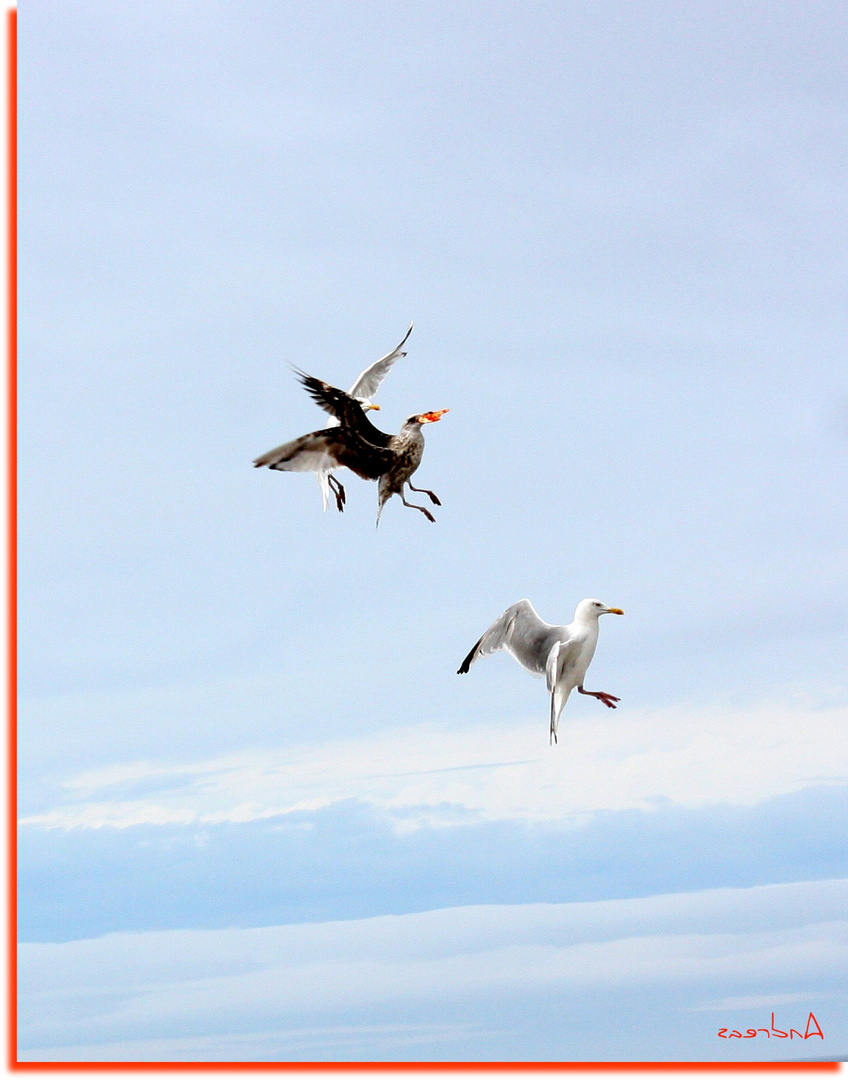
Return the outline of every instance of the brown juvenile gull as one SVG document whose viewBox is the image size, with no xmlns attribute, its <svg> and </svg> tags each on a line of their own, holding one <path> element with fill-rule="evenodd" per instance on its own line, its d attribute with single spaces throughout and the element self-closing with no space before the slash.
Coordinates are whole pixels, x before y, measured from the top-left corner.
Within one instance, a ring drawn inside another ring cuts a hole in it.
<svg viewBox="0 0 848 1080">
<path fill-rule="evenodd" d="M 420 464 L 424 447 L 421 425 L 438 421 L 447 409 L 413 415 L 406 420 L 397 436 L 386 434 L 371 424 L 358 401 L 343 391 L 299 371 L 301 381 L 315 401 L 338 421 L 337 425 L 313 432 L 274 449 L 254 460 L 254 465 L 282 471 L 325 471 L 345 466 L 364 479 L 379 480 L 377 525 L 385 503 L 394 494 L 399 495 L 405 506 L 419 510 L 431 521 L 436 521 L 428 509 L 406 501 L 403 490 L 406 483 L 411 490 L 427 494 L 434 504 L 441 505 L 438 497 L 431 491 L 414 487 L 409 480 Z M 345 498 L 342 487 L 341 503 Z"/>
<path fill-rule="evenodd" d="M 615 708 L 619 698 L 605 692 L 584 690 L 583 680 L 594 654 L 599 634 L 599 618 L 603 613 L 624 614 L 620 608 L 610 607 L 595 599 L 583 599 L 577 606 L 573 621 L 565 626 L 551 625 L 541 620 L 528 599 L 519 600 L 505 611 L 477 642 L 463 661 L 457 673 L 467 673 L 476 659 L 504 649 L 534 675 L 545 675 L 551 697 L 550 724 L 550 742 L 556 742 L 559 717 L 572 690 L 576 687 L 579 693 L 596 697 L 610 708 Z"/>
</svg>

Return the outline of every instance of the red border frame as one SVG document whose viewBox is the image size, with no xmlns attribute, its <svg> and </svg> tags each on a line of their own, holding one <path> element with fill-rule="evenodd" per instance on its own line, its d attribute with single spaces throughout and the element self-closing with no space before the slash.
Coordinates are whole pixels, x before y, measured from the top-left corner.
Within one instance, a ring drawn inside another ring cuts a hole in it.
<svg viewBox="0 0 848 1080">
<path fill-rule="evenodd" d="M 17 553 L 17 479 L 16 458 L 17 436 L 17 324 L 16 320 L 17 186 L 17 10 L 11 7 L 6 14 L 6 39 L 7 200 L 6 215 L 7 237 L 6 269 L 7 273 L 6 313 L 7 321 L 7 400 L 6 405 L 7 449 L 7 676 L 8 698 L 7 766 L 8 816 L 7 839 L 8 910 L 7 947 L 9 968 L 7 977 L 8 1023 L 7 1031 L 9 1067 L 15 1067 L 17 1016 L 16 984 L 17 940 L 16 867 L 17 845 L 16 819 L 17 809 L 17 666 L 16 659 L 17 597 L 16 581 Z"/>
<path fill-rule="evenodd" d="M 442 1071 L 501 1072 L 840 1072 L 840 1062 L 410 1062 L 19 1062 L 16 1057 L 17 1004 L 16 999 L 16 944 L 17 916 L 16 890 L 17 730 L 16 633 L 17 619 L 16 560 L 17 546 L 17 478 L 16 467 L 17 421 L 16 411 L 17 395 L 17 265 L 17 9 L 9 8 L 6 21 L 7 97 L 7 430 L 7 534 L 8 554 L 7 577 L 8 599 L 7 621 L 8 733 L 8 940 L 8 1067 L 10 1071 L 48 1072 L 162 1071 L 205 1072 L 241 1071 L 266 1072 L 438 1072 Z"/>
<path fill-rule="evenodd" d="M 100 1062 L 26 1062 L 13 1065 L 15 1070 L 42 1071 L 215 1071 L 275 1071 L 312 1072 L 323 1071 L 368 1072 L 427 1072 L 431 1071 L 514 1072 L 528 1071 L 537 1072 L 668 1072 L 689 1071 L 796 1072 L 800 1071 L 839 1072 L 839 1062 L 762 1062 L 744 1063 L 722 1062 L 491 1062 L 277 1062 L 124 1062 L 120 1063 Z"/>
</svg>

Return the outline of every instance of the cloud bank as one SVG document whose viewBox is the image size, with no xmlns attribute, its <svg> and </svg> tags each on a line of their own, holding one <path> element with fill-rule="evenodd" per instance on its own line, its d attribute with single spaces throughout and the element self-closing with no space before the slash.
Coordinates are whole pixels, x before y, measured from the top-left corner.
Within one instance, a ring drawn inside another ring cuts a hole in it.
<svg viewBox="0 0 848 1080">
<path fill-rule="evenodd" d="M 352 921 L 257 929 L 119 934 L 63 944 L 31 944 L 21 948 L 21 1040 L 23 1060 L 344 1060 L 351 1057 L 378 1060 L 619 1059 L 748 1060 L 821 1057 L 846 1045 L 848 1026 L 843 975 L 848 954 L 848 880 L 577 904 L 469 907 Z M 782 1027 L 803 1025 L 812 1009 L 825 1032 L 825 1040 L 788 1042 L 763 1035 L 748 1042 L 719 1040 L 719 1027 L 768 1026 L 773 1004 Z"/>
<path fill-rule="evenodd" d="M 848 855 L 843 840 L 848 812 L 848 762 L 841 711 L 797 706 L 747 711 L 669 711 L 572 720 L 557 747 L 548 747 L 543 721 L 460 729 L 424 724 L 366 735 L 184 762 L 126 762 L 78 773 L 66 779 L 60 799 L 22 819 L 20 850 L 20 935 L 26 941 L 60 941 L 115 931 L 263 925 L 403 913 L 478 903 L 564 902 L 841 877 L 848 872 Z"/>
<path fill-rule="evenodd" d="M 58 828 L 239 822 L 323 807 L 344 799 L 356 799 L 385 811 L 400 829 L 455 821 L 457 808 L 479 820 L 559 821 L 600 811 L 648 808 L 660 798 L 687 808 L 723 803 L 748 805 L 816 783 L 848 781 L 848 742 L 845 738 L 845 709 L 817 709 L 792 704 L 749 710 L 668 710 L 620 713 L 565 723 L 558 748 L 549 748 L 544 708 L 537 718 L 519 723 L 458 728 L 427 724 L 396 728 L 359 738 L 341 737 L 279 749 L 263 749 L 186 763 L 127 762 L 89 770 L 66 780 L 62 802 L 22 818 L 24 824 Z"/>
<path fill-rule="evenodd" d="M 61 830 L 30 826 L 20 830 L 20 937 L 27 941 L 62 941 L 122 930 L 243 927 L 421 911 L 440 907 L 487 903 L 557 902 L 645 896 L 657 893 L 840 877 L 847 874 L 848 786 L 810 788 L 749 807 L 719 805 L 690 810 L 662 801 L 645 810 L 603 811 L 574 824 L 516 821 L 482 822 L 458 808 L 442 807 L 443 820 L 455 813 L 451 828 L 430 826 L 398 831 L 394 820 L 362 801 L 346 800 L 321 809 L 248 822 Z"/>
</svg>

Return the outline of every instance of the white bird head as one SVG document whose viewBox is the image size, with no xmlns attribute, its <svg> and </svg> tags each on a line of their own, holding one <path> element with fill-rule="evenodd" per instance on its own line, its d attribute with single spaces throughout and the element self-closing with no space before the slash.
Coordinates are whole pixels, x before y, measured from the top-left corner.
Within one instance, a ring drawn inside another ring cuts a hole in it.
<svg viewBox="0 0 848 1080">
<path fill-rule="evenodd" d="M 588 598 L 581 601 L 577 606 L 575 613 L 575 621 L 582 621 L 599 618 L 601 614 L 610 613 L 621 615 L 625 614 L 622 609 L 615 607 L 610 607 L 598 600 L 593 598 Z"/>
</svg>

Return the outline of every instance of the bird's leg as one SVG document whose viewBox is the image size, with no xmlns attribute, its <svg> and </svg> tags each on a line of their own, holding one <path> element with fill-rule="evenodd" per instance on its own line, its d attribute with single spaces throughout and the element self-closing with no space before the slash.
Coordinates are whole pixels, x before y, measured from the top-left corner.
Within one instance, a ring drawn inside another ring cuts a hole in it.
<svg viewBox="0 0 848 1080">
<path fill-rule="evenodd" d="M 431 513 L 427 509 L 416 504 L 412 504 L 406 501 L 403 491 L 399 493 L 403 503 L 406 507 L 415 508 L 424 514 L 430 522 L 435 522 L 435 519 Z"/>
<path fill-rule="evenodd" d="M 337 498 L 343 505 L 346 501 L 346 495 L 344 487 L 332 473 L 327 476 L 329 486 L 330 486 Z"/>
<path fill-rule="evenodd" d="M 344 512 L 344 505 L 346 501 L 346 494 L 343 485 L 331 473 L 327 478 L 328 483 L 336 499 L 337 505 L 338 512 Z"/>
<path fill-rule="evenodd" d="M 564 702 L 561 703 L 557 701 L 556 687 L 551 693 L 550 726 L 549 745 L 558 744 L 558 738 L 557 733 L 559 717 L 564 706 Z"/>
<path fill-rule="evenodd" d="M 408 480 L 407 484 L 411 490 L 420 493 L 424 493 L 428 495 L 433 503 L 438 506 L 442 505 L 438 497 L 433 492 L 428 489 L 419 489 L 413 486 Z"/>
<path fill-rule="evenodd" d="M 589 696 L 592 696 L 603 702 L 606 706 L 613 709 L 617 707 L 615 703 L 619 702 L 621 699 L 605 692 L 595 692 L 585 690 L 581 684 L 577 689 L 579 693 Z"/>
</svg>

